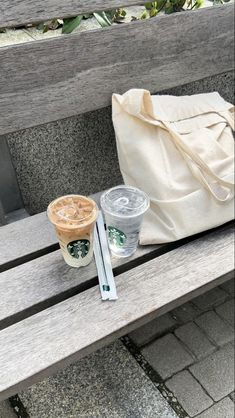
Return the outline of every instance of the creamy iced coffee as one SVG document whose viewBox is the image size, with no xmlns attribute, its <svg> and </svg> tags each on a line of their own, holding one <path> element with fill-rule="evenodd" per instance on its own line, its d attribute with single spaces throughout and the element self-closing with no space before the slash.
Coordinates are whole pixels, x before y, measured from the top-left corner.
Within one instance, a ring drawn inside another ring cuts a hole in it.
<svg viewBox="0 0 235 418">
<path fill-rule="evenodd" d="M 55 228 L 64 259 L 68 265 L 75 267 L 86 266 L 91 262 L 93 255 L 93 235 L 94 227 L 98 214 L 98 209 L 96 204 L 92 199 L 79 195 L 68 195 L 56 199 L 48 205 L 47 213 L 50 220 Z"/>
</svg>

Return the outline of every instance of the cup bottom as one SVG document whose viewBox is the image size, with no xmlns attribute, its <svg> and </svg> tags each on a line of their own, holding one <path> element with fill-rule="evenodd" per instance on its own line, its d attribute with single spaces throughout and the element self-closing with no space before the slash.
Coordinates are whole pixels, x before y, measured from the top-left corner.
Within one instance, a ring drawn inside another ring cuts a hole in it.
<svg viewBox="0 0 235 418">
<path fill-rule="evenodd" d="M 119 258 L 127 258 L 131 256 L 136 252 L 137 248 L 133 249 L 135 250 L 132 249 L 131 251 L 127 251 L 122 249 L 120 250 L 116 250 L 110 249 L 112 255 Z"/>
<path fill-rule="evenodd" d="M 89 251 L 91 252 L 84 258 L 76 259 L 74 257 L 74 259 L 62 250 L 62 253 L 65 263 L 71 267 L 76 268 L 84 267 L 90 264 L 93 258 L 93 251 Z"/>
<path fill-rule="evenodd" d="M 90 261 L 85 264 L 80 264 L 74 263 L 64 259 L 65 263 L 70 267 L 75 268 L 79 269 L 77 268 L 85 267 L 91 263 L 91 261 Z"/>
</svg>

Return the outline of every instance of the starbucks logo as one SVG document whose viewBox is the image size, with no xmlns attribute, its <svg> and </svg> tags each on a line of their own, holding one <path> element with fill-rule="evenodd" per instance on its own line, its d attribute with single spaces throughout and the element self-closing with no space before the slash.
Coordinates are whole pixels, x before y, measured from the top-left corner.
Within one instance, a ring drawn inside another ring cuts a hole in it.
<svg viewBox="0 0 235 418">
<path fill-rule="evenodd" d="M 88 240 L 84 239 L 85 240 L 78 240 L 70 242 L 67 246 L 68 251 L 71 256 L 77 259 L 86 257 L 87 253 L 88 254 L 90 247 L 90 243 Z"/>
<path fill-rule="evenodd" d="M 127 238 L 125 234 L 121 231 L 114 227 L 110 226 L 108 226 L 108 234 L 109 242 L 114 245 L 118 247 L 122 247 L 125 243 Z"/>
</svg>

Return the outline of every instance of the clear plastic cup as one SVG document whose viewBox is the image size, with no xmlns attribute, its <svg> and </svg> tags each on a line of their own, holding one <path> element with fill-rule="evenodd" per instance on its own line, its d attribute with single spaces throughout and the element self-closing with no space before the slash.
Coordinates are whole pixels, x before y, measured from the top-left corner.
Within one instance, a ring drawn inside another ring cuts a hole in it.
<svg viewBox="0 0 235 418">
<path fill-rule="evenodd" d="M 98 209 L 96 203 L 92 199 L 79 195 L 66 195 L 58 198 L 49 204 L 47 211 L 48 218 L 52 223 L 54 225 L 64 259 L 67 264 L 73 267 L 79 267 L 88 265 L 91 261 L 93 256 L 93 241 L 94 227 L 98 214 Z"/>
<path fill-rule="evenodd" d="M 104 193 L 101 197 L 101 205 L 105 218 L 108 241 L 110 249 L 113 255 L 120 257 L 128 257 L 136 251 L 138 243 L 140 230 L 144 215 L 150 204 L 148 196 L 140 190 L 134 187 L 122 185 L 124 186 L 118 186 L 111 189 Z"/>
</svg>

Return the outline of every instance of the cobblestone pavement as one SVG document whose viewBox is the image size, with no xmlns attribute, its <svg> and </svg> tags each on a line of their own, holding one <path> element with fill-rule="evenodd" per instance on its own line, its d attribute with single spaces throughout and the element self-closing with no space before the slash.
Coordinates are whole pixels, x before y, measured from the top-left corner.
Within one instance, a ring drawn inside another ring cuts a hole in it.
<svg viewBox="0 0 235 418">
<path fill-rule="evenodd" d="M 230 281 L 156 319 L 121 339 L 129 352 L 124 351 L 120 342 L 100 351 L 36 385 L 17 397 L 11 398 L 11 403 L 15 407 L 10 409 L 7 402 L 0 404 L 0 418 L 10 418 L 14 416 L 36 418 L 91 418 L 106 417 L 141 418 L 174 417 L 176 412 L 178 417 L 217 418 L 234 418 L 234 281 Z M 99 355 L 102 359 L 106 356 L 107 364 L 112 364 L 112 373 L 96 365 L 100 364 Z M 104 387 L 108 394 L 110 402 L 106 403 L 103 392 Z M 169 405 L 169 410 L 160 395 L 163 394 Z M 30 414 L 26 416 L 24 406 Z M 143 368 L 142 372 L 137 363 Z"/>
<path fill-rule="evenodd" d="M 179 416 L 184 417 L 213 418 L 234 418 L 234 280 L 230 280 L 224 284 L 164 315 L 131 333 L 128 338 L 132 339 L 129 346 L 136 347 L 139 353 L 136 358 L 149 375 L 155 382 L 163 394 L 175 408 Z"/>
</svg>

